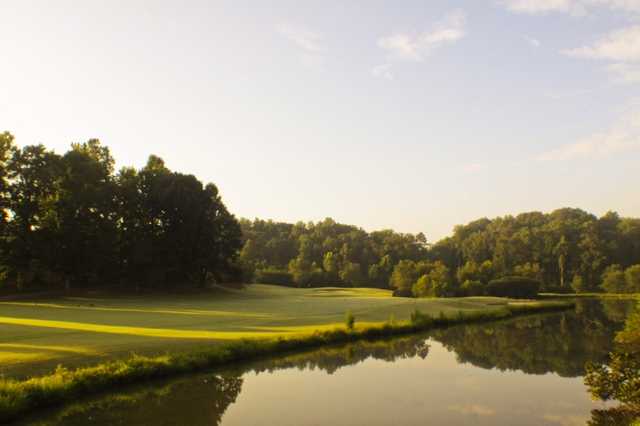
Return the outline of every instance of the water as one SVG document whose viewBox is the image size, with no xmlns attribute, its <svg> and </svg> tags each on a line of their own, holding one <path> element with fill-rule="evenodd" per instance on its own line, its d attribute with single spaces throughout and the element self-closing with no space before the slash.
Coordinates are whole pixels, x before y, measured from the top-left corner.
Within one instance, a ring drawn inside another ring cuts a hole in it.
<svg viewBox="0 0 640 426">
<path fill-rule="evenodd" d="M 630 301 L 579 300 L 576 311 L 523 317 L 501 322 L 453 327 L 424 335 L 377 342 L 365 342 L 272 359 L 225 370 L 190 376 L 167 382 L 154 382 L 71 404 L 30 420 L 31 425 L 411 425 L 584 425 L 592 416 L 592 411 L 613 406 L 591 401 L 582 380 L 586 361 L 604 361 L 613 344 L 614 333 L 623 327 L 625 317 L 634 308 Z"/>
</svg>

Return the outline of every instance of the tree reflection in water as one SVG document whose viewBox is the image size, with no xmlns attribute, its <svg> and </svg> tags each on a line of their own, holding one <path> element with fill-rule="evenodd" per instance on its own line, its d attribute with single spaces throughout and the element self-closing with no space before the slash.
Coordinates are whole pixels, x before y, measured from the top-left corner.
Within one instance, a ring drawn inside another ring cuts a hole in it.
<svg viewBox="0 0 640 426">
<path fill-rule="evenodd" d="M 344 346 L 332 348 L 325 348 L 311 352 L 276 358 L 225 370 L 224 374 L 209 373 L 186 377 L 166 383 L 148 383 L 143 386 L 133 387 L 123 393 L 112 393 L 101 398 L 78 402 L 46 415 L 44 419 L 32 420 L 29 424 L 35 426 L 74 425 L 139 425 L 146 424 L 169 425 L 219 425 L 226 410 L 235 401 L 241 391 L 243 382 L 242 375 L 248 372 L 273 372 L 277 370 L 293 368 L 303 369 L 318 369 L 330 374 L 345 366 L 354 365 L 371 358 L 392 362 L 399 359 L 419 357 L 423 359 L 428 355 L 429 347 L 424 336 L 413 336 L 405 338 L 367 342 L 359 342 Z"/>
<path fill-rule="evenodd" d="M 499 322 L 454 327 L 435 331 L 430 335 L 449 349 L 455 352 L 459 361 L 488 369 L 496 368 L 501 371 L 510 370 L 519 370 L 529 374 L 555 373 L 564 377 L 576 377 L 584 375 L 586 361 L 604 361 L 612 349 L 615 332 L 623 327 L 625 315 L 633 305 L 623 300 L 578 300 L 575 312 L 521 317 Z"/>
</svg>

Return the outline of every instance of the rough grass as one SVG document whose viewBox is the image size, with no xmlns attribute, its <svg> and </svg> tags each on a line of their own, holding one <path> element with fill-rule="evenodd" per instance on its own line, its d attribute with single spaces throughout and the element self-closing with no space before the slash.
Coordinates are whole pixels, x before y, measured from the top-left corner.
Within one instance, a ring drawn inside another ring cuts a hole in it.
<svg viewBox="0 0 640 426">
<path fill-rule="evenodd" d="M 468 322 L 489 321 L 507 318 L 519 314 L 551 310 L 565 309 L 574 306 L 571 302 L 522 302 L 504 304 L 490 309 L 467 311 L 459 310 L 453 315 L 441 312 L 436 316 L 415 309 L 411 314 L 410 320 L 398 322 L 394 320 L 379 324 L 357 324 L 351 329 L 342 327 L 300 335 L 263 339 L 238 339 L 190 353 L 176 353 L 153 357 L 134 355 L 127 359 L 107 362 L 96 366 L 71 370 L 61 367 L 51 374 L 22 380 L 8 379 L 0 380 L 0 422 L 10 421 L 36 409 L 73 400 L 79 397 L 103 391 L 115 386 L 219 366 L 229 363 L 256 359 L 264 356 L 309 349 L 331 344 L 345 343 L 363 339 L 373 339 L 413 333 L 443 326 Z"/>
<path fill-rule="evenodd" d="M 191 351 L 202 346 L 248 338 L 274 338 L 280 336 L 292 337 L 306 335 L 316 330 L 329 330 L 344 324 L 345 312 L 351 311 L 360 326 L 379 324 L 393 317 L 399 321 L 408 319 L 411 312 L 417 309 L 430 315 L 476 312 L 516 303 L 505 299 L 482 297 L 447 299 L 419 299 L 393 298 L 388 290 L 364 288 L 334 288 L 300 289 L 263 285 L 251 285 L 242 290 L 223 290 L 197 295 L 165 296 L 60 298 L 11 302 L 0 302 L 0 374 L 10 377 L 24 377 L 49 371 L 59 364 L 69 367 L 76 367 L 110 359 L 126 357 L 132 352 L 148 355 L 155 355 L 169 351 Z"/>
<path fill-rule="evenodd" d="M 590 298 L 613 299 L 640 299 L 640 293 L 607 293 L 589 292 L 587 293 L 540 293 L 539 296 L 543 298 Z"/>
</svg>

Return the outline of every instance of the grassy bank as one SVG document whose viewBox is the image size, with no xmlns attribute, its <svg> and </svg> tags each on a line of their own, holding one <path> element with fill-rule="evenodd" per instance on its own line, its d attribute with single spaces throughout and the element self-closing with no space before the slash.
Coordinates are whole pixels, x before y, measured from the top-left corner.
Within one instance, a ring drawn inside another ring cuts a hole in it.
<svg viewBox="0 0 640 426">
<path fill-rule="evenodd" d="M 100 365 L 71 370 L 60 367 L 53 374 L 22 380 L 8 379 L 0 380 L 0 422 L 12 421 L 35 409 L 62 403 L 122 385 L 159 377 L 163 377 L 215 367 L 235 362 L 253 360 L 265 356 L 320 347 L 325 345 L 345 343 L 363 339 L 372 339 L 407 334 L 455 324 L 505 319 L 519 314 L 566 309 L 573 306 L 572 302 L 551 301 L 547 302 L 527 302 L 503 304 L 492 309 L 468 312 L 460 311 L 452 315 L 441 313 L 436 316 L 416 310 L 411 315 L 410 321 L 390 321 L 375 325 L 356 323 L 352 330 L 344 327 L 315 332 L 305 335 L 270 338 L 233 340 L 201 350 L 188 353 L 176 353 L 153 357 L 143 356 L 133 356 L 127 359 L 106 362 Z"/>
<path fill-rule="evenodd" d="M 495 309 L 516 302 L 492 297 L 420 299 L 396 298 L 387 290 L 363 288 L 324 288 L 300 289 L 261 285 L 250 285 L 242 290 L 219 290 L 193 295 L 167 295 L 119 296 L 95 294 L 81 297 L 37 298 L 26 300 L 0 302 L 0 376 L 21 378 L 48 373 L 60 363 L 69 369 L 127 357 L 133 352 L 150 356 L 171 352 L 192 352 L 202 347 L 246 338 L 268 338 L 305 336 L 316 330 L 331 330 L 343 324 L 345 312 L 351 311 L 360 325 L 374 325 L 382 323 L 393 317 L 399 320 L 407 320 L 415 309 L 433 316 L 443 314 L 449 316 Z"/>
<path fill-rule="evenodd" d="M 601 293 L 591 292 L 589 293 L 540 293 L 539 297 L 543 299 L 548 298 L 554 299 L 563 298 L 589 298 L 612 299 L 636 299 L 640 300 L 640 293 Z"/>
</svg>

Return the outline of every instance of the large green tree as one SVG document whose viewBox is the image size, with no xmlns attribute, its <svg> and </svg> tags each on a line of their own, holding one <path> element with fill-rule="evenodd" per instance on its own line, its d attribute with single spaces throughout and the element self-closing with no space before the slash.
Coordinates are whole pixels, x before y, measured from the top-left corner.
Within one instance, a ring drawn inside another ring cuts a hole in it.
<svg viewBox="0 0 640 426">
<path fill-rule="evenodd" d="M 114 174 L 114 160 L 108 148 L 96 140 L 71 145 L 71 149 L 61 156 L 40 145 L 16 149 L 11 134 L 3 133 L 0 137 L 0 209 L 2 213 L 0 235 L 0 260 L 3 283 L 19 288 L 39 287 L 62 288 L 113 286 L 170 288 L 181 285 L 200 285 L 212 281 L 226 281 L 240 279 L 240 269 L 237 258 L 242 244 L 241 228 L 238 222 L 225 206 L 215 184 L 203 185 L 195 176 L 171 172 L 159 157 L 151 156 L 143 169 L 125 168 Z"/>
</svg>

